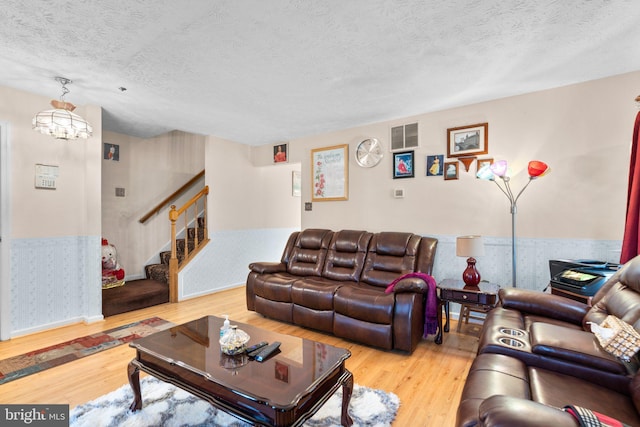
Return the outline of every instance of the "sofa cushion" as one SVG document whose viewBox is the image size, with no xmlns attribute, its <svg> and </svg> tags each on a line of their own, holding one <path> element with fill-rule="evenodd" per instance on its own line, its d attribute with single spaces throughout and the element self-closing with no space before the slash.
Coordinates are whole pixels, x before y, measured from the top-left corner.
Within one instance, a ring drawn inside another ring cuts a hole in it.
<svg viewBox="0 0 640 427">
<path fill-rule="evenodd" d="M 620 282 L 614 287 L 601 299 L 597 305 L 593 307 L 587 315 L 585 320 L 600 324 L 607 315 L 611 314 L 632 325 L 640 319 L 640 293 Z"/>
<path fill-rule="evenodd" d="M 371 323 L 384 324 L 388 325 L 393 323 L 394 305 L 394 294 L 386 294 L 382 288 L 373 287 L 365 285 L 356 284 L 340 287 L 336 292 L 334 299 L 334 311 L 354 319 L 364 320 Z"/>
<path fill-rule="evenodd" d="M 498 354 L 480 354 L 475 358 L 467 376 L 457 413 L 457 426 L 476 426 L 478 417 L 480 404 L 486 399 L 495 395 L 506 395 L 530 400 L 530 392 L 528 376 L 526 365 L 518 359 Z"/>
<path fill-rule="evenodd" d="M 416 259 L 421 239 L 420 237 L 411 233 L 393 232 L 383 232 L 375 234 L 372 238 L 360 281 L 373 286 L 385 287 L 389 285 L 393 280 L 404 274 L 415 271 Z"/>
<path fill-rule="evenodd" d="M 640 425 L 640 419 L 632 400 L 627 395 L 619 393 L 595 383 L 571 376 L 534 367 L 529 367 L 529 375 L 532 399 L 537 402 L 547 405 L 561 408 L 567 405 L 577 405 L 610 416 L 630 425 L 636 426 Z"/>
<path fill-rule="evenodd" d="M 595 295 L 593 301 L 593 305 L 582 321 L 588 331 L 587 322 L 593 322 L 599 324 L 610 314 L 614 315 L 619 318 L 632 325 L 640 321 L 640 257 L 637 257 L 623 265 L 619 271 L 611 277 Z"/>
<path fill-rule="evenodd" d="M 253 285 L 253 291 L 255 295 L 274 301 L 283 302 L 291 302 L 291 285 L 296 281 L 300 279 L 298 276 L 294 276 L 288 273 L 275 273 L 273 274 L 259 275 L 255 277 Z"/>
<path fill-rule="evenodd" d="M 579 366 L 588 366 L 600 371 L 612 372 L 624 376 L 627 372 L 625 366 L 614 356 L 603 350 L 591 332 L 549 324 L 541 322 L 532 323 L 529 333 L 531 349 L 534 353 L 554 359 L 561 359 L 575 364 Z"/>
<path fill-rule="evenodd" d="M 292 284 L 291 291 L 292 302 L 297 305 L 318 310 L 333 310 L 334 302 L 334 293 L 344 284 L 319 277 L 309 277 L 298 280 Z"/>
<path fill-rule="evenodd" d="M 342 230 L 335 232 L 329 246 L 322 276 L 333 280 L 357 282 L 359 279 L 363 268 L 367 250 L 373 234 L 365 231 L 347 230 Z"/>
<path fill-rule="evenodd" d="M 329 230 L 319 229 L 308 229 L 299 233 L 291 253 L 287 268 L 287 270 L 290 274 L 300 276 L 320 276 L 324 265 L 328 247 L 332 237 L 333 232 Z"/>
</svg>

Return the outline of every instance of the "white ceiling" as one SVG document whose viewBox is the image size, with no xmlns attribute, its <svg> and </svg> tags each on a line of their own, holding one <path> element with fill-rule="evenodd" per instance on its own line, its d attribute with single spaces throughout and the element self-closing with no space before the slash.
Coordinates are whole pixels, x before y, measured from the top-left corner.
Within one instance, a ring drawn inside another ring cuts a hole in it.
<svg viewBox="0 0 640 427">
<path fill-rule="evenodd" d="M 74 80 L 65 99 L 78 105 L 91 104 L 103 107 L 103 129 L 146 138 L 173 130 L 216 136 L 251 145 L 260 145 L 382 121 L 640 70 L 640 3 L 636 0 L 132 0 L 2 0 L 0 7 L 0 85 L 59 99 L 62 90 L 53 77 L 61 76 Z"/>
</svg>

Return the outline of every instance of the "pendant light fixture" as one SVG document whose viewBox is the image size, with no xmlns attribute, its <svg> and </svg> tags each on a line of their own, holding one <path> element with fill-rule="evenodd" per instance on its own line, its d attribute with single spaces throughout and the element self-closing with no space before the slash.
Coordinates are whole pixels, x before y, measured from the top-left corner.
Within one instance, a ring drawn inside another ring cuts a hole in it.
<svg viewBox="0 0 640 427">
<path fill-rule="evenodd" d="M 62 84 L 62 94 L 59 100 L 52 100 L 51 105 L 55 108 L 37 113 L 32 120 L 33 129 L 41 133 L 50 135 L 57 139 L 62 139 L 67 140 L 81 138 L 86 139 L 92 135 L 92 127 L 87 121 L 73 112 L 75 105 L 64 100 L 65 95 L 70 92 L 66 85 L 73 82 L 65 77 L 55 77 L 55 80 Z"/>
</svg>

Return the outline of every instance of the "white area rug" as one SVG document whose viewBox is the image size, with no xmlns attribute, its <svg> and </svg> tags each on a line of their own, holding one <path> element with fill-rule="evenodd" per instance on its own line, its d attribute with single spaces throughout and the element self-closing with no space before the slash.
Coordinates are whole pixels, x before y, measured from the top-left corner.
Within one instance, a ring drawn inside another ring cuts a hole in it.
<svg viewBox="0 0 640 427">
<path fill-rule="evenodd" d="M 70 416 L 70 427 L 134 427 L 159 426 L 163 427 L 180 426 L 224 426 L 243 427 L 249 425 L 217 409 L 208 403 L 172 385 L 148 376 L 141 379 L 143 406 L 142 410 L 133 413 L 127 409 L 133 400 L 133 392 L 128 384 L 112 392 L 72 409 Z M 381 427 L 390 426 L 396 415 L 400 404 L 399 398 L 395 394 L 360 386 L 356 384 L 350 401 L 349 412 L 354 422 L 353 427 Z M 342 392 L 340 388 L 311 419 L 303 425 L 310 427 L 327 427 L 340 426 Z"/>
</svg>

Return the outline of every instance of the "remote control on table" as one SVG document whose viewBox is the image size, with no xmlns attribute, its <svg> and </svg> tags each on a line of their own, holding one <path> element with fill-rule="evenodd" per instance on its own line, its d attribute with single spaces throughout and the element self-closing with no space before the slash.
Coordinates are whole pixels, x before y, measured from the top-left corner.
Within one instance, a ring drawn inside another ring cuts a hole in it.
<svg viewBox="0 0 640 427">
<path fill-rule="evenodd" d="M 262 348 L 259 353 L 255 356 L 255 360 L 259 362 L 261 362 L 265 360 L 276 351 L 278 350 L 281 343 L 276 341 Z"/>
<path fill-rule="evenodd" d="M 262 341 L 257 344 L 255 344 L 246 348 L 245 353 L 246 351 L 247 355 L 251 355 L 251 353 L 253 353 L 257 354 L 257 350 L 261 349 L 262 348 L 268 344 L 268 342 L 264 341 Z"/>
</svg>

